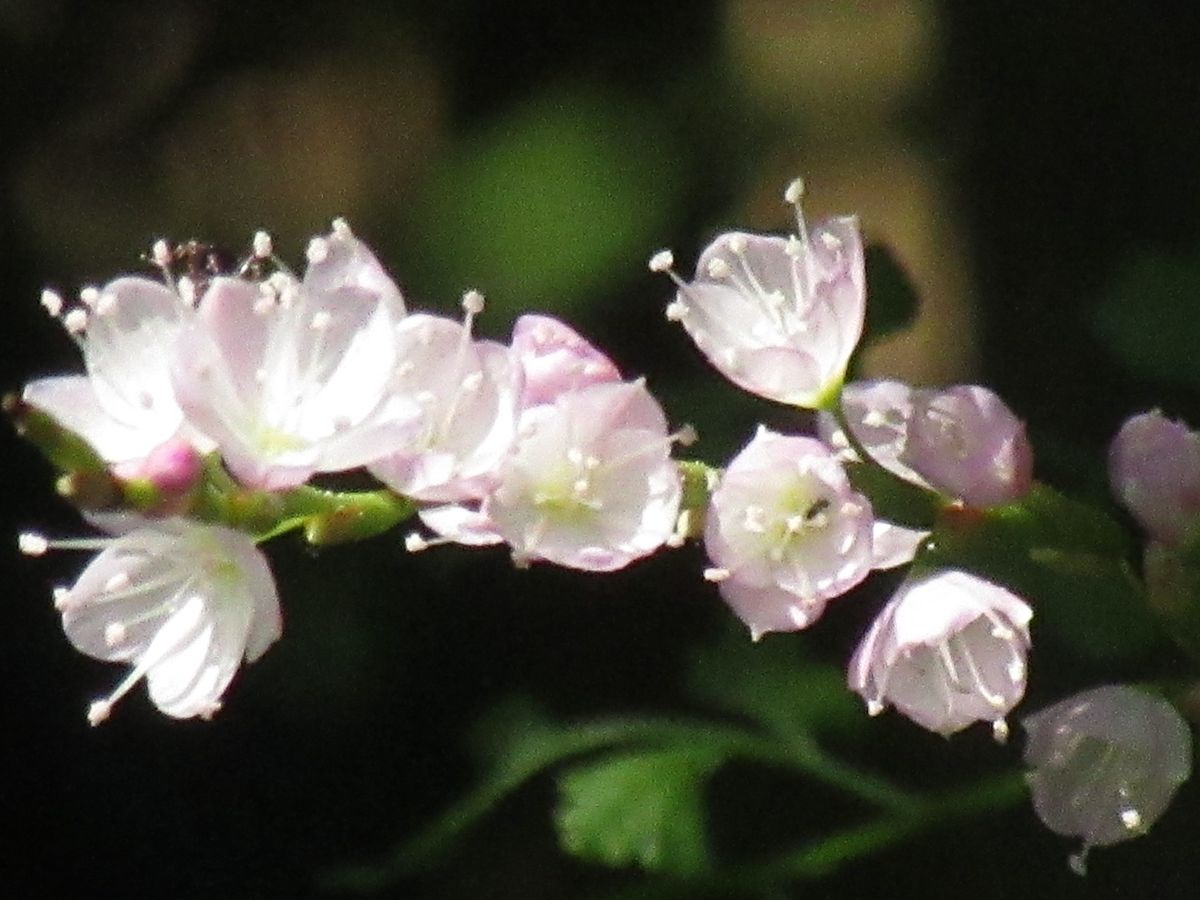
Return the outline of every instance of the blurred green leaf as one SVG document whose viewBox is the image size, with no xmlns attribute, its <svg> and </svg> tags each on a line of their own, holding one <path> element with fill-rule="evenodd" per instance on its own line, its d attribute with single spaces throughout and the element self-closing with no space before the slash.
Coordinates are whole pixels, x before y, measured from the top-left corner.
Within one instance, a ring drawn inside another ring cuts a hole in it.
<svg viewBox="0 0 1200 900">
<path fill-rule="evenodd" d="M 805 658 L 800 641 L 767 639 L 754 643 L 741 633 L 702 651 L 693 666 L 689 681 L 693 693 L 719 709 L 746 717 L 779 736 L 787 738 L 814 733 L 840 733 L 859 729 L 866 721 L 854 696 L 848 691 L 842 671 Z"/>
<path fill-rule="evenodd" d="M 699 873 L 709 867 L 704 813 L 703 788 L 724 757 L 708 748 L 681 746 L 610 754 L 595 762 L 573 768 L 559 778 L 560 802 L 555 815 L 561 846 L 573 855 L 612 866 L 639 865 L 647 870 L 683 875 Z"/>
<path fill-rule="evenodd" d="M 1029 600 L 1035 611 L 1035 627 L 1052 629 L 1058 639 L 1082 656 L 1098 659 L 1129 657 L 1148 650 L 1160 636 L 1145 599 L 1144 589 L 1128 564 L 1128 538 L 1122 528 L 1103 511 L 1067 497 L 1039 483 L 1019 502 L 986 510 L 947 509 L 940 518 L 928 544 L 932 549 L 921 556 L 921 566 L 965 568 L 1004 585 Z"/>
<path fill-rule="evenodd" d="M 917 313 L 920 302 L 919 296 L 908 275 L 888 247 L 880 244 L 870 244 L 864 249 L 867 291 L 866 317 L 864 327 L 864 345 L 875 342 L 911 325 Z"/>
<path fill-rule="evenodd" d="M 1132 372 L 1142 377 L 1200 387 L 1200 358 L 1195 350 L 1200 344 L 1200 259 L 1148 255 L 1131 261 L 1122 268 L 1113 285 L 1096 310 L 1093 329 L 1112 353 Z"/>
<path fill-rule="evenodd" d="M 543 306 L 561 314 L 578 314 L 577 303 L 617 274 L 640 270 L 648 253 L 662 242 L 679 179 L 671 135 L 651 117 L 602 95 L 561 90 L 539 96 L 464 142 L 440 164 L 412 221 L 418 226 L 412 263 L 440 295 L 454 296 L 465 288 L 478 287 L 488 298 L 491 313 L 510 320 L 526 309 Z"/>
</svg>

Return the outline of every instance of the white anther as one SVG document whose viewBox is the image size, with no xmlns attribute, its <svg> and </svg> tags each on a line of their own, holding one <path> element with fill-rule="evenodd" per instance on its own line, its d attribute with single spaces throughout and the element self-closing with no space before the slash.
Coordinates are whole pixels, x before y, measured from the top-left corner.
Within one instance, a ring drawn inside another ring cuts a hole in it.
<svg viewBox="0 0 1200 900">
<path fill-rule="evenodd" d="M 40 303 L 50 316 L 57 318 L 61 313 L 63 305 L 63 301 L 60 295 L 56 292 L 50 289 L 46 289 L 41 292 Z"/>
<path fill-rule="evenodd" d="M 60 612 L 65 611 L 72 603 L 72 596 L 70 590 L 62 586 L 55 586 L 52 591 L 53 604 L 56 610 Z"/>
<path fill-rule="evenodd" d="M 696 429 L 691 423 L 685 423 L 678 431 L 675 436 L 675 440 L 682 446 L 689 447 L 696 443 L 700 437 Z"/>
<path fill-rule="evenodd" d="M 485 299 L 483 294 L 477 290 L 471 289 L 464 293 L 461 301 L 462 307 L 467 314 L 476 315 L 482 313 L 485 307 Z"/>
<path fill-rule="evenodd" d="M 714 257 L 707 262 L 706 271 L 709 277 L 718 280 L 728 277 L 731 271 L 729 264 L 723 257 Z"/>
<path fill-rule="evenodd" d="M 109 315 L 117 305 L 117 296 L 114 292 L 104 291 L 99 297 L 95 306 L 95 311 L 97 315 L 104 316 Z"/>
<path fill-rule="evenodd" d="M 342 217 L 338 217 L 332 220 L 331 227 L 333 233 L 339 237 L 344 238 L 351 237 L 353 233 L 346 219 Z"/>
<path fill-rule="evenodd" d="M 105 582 L 103 590 L 110 593 L 122 590 L 128 587 L 130 583 L 130 577 L 126 571 L 120 571 L 115 573 Z"/>
<path fill-rule="evenodd" d="M 252 310 L 256 315 L 263 316 L 271 312 L 274 308 L 276 299 L 273 292 L 269 289 L 261 292 L 252 305 Z"/>
<path fill-rule="evenodd" d="M 477 370 L 467 375 L 462 379 L 461 384 L 462 390 L 467 393 L 474 393 L 478 391 L 483 384 L 484 376 L 483 372 Z"/>
<path fill-rule="evenodd" d="M 405 536 L 404 542 L 406 550 L 411 553 L 419 552 L 428 549 L 430 545 L 418 532 L 412 532 Z"/>
<path fill-rule="evenodd" d="M 270 234 L 264 230 L 257 230 L 253 236 L 252 247 L 255 258 L 260 259 L 267 259 L 273 256 L 273 242 Z"/>
<path fill-rule="evenodd" d="M 87 719 L 90 725 L 94 727 L 108 719 L 111 714 L 112 708 L 111 702 L 107 700 L 99 700 L 92 703 L 89 708 L 87 714 Z"/>
<path fill-rule="evenodd" d="M 716 567 L 710 567 L 703 570 L 703 578 L 709 582 L 718 583 L 726 580 L 731 577 L 732 573 L 729 569 Z"/>
<path fill-rule="evenodd" d="M 23 532 L 18 537 L 18 547 L 23 554 L 31 556 L 40 556 L 46 553 L 49 548 L 49 541 L 42 535 L 31 532 Z"/>
<path fill-rule="evenodd" d="M 794 205 L 798 203 L 803 198 L 805 185 L 803 179 L 798 177 L 791 181 L 787 186 L 784 193 L 784 197 L 787 203 Z"/>
<path fill-rule="evenodd" d="M 214 700 L 206 704 L 197 714 L 203 721 L 209 721 L 222 709 L 223 705 L 220 700 Z"/>
<path fill-rule="evenodd" d="M 306 257 L 310 265 L 318 264 L 324 261 L 328 257 L 329 249 L 327 240 L 321 237 L 314 237 L 310 241 L 306 250 Z"/>
<path fill-rule="evenodd" d="M 842 240 L 835 235 L 829 232 L 821 232 L 820 238 L 825 247 L 830 250 L 838 250 L 842 245 Z"/>
<path fill-rule="evenodd" d="M 125 641 L 127 637 L 127 630 L 124 624 L 120 622 L 109 622 L 104 629 L 104 640 L 107 646 L 113 647 Z"/>
<path fill-rule="evenodd" d="M 648 265 L 650 271 L 657 273 L 664 273 L 670 271 L 674 264 L 673 253 L 668 249 L 664 249 L 654 254 L 650 259 Z"/>
<path fill-rule="evenodd" d="M 170 243 L 163 239 L 159 239 L 153 242 L 151 250 L 151 259 L 154 264 L 161 269 L 168 269 L 172 263 L 172 255 Z"/>
<path fill-rule="evenodd" d="M 727 245 L 731 251 L 736 255 L 741 255 L 746 251 L 747 243 L 745 235 L 736 234 L 728 238 Z"/>
<path fill-rule="evenodd" d="M 330 313 L 326 310 L 321 310 L 313 314 L 310 324 L 310 328 L 315 331 L 324 331 L 329 327 L 332 317 Z"/>
<path fill-rule="evenodd" d="M 86 330 L 88 318 L 87 313 L 81 308 L 74 308 L 68 312 L 63 318 L 63 324 L 67 331 L 72 334 L 80 334 Z"/>
<path fill-rule="evenodd" d="M 1127 829 L 1132 830 L 1138 829 L 1142 823 L 1142 816 L 1136 809 L 1128 808 L 1120 811 L 1120 818 L 1123 824 Z"/>
<path fill-rule="evenodd" d="M 995 720 L 992 724 L 992 730 L 993 740 L 998 744 L 1005 744 L 1010 734 L 1010 729 L 1006 720 L 1002 718 Z"/>
<path fill-rule="evenodd" d="M 868 699 L 867 704 L 867 711 L 870 716 L 876 716 L 882 713 L 885 707 L 881 701 L 876 699 Z"/>
<path fill-rule="evenodd" d="M 688 314 L 689 310 L 685 303 L 677 299 L 668 304 L 666 308 L 666 317 L 669 321 L 676 322 L 682 321 Z"/>
<path fill-rule="evenodd" d="M 79 296 L 82 303 L 89 308 L 94 308 L 100 297 L 100 291 L 94 286 L 86 286 L 80 290 Z"/>
<path fill-rule="evenodd" d="M 787 238 L 785 245 L 785 253 L 793 259 L 797 259 L 802 255 L 805 244 L 797 237 L 792 235 Z"/>
<path fill-rule="evenodd" d="M 196 285 L 194 281 L 188 276 L 184 276 L 179 278 L 176 286 L 179 294 L 183 301 L 190 307 L 194 307 L 198 299 Z"/>
</svg>

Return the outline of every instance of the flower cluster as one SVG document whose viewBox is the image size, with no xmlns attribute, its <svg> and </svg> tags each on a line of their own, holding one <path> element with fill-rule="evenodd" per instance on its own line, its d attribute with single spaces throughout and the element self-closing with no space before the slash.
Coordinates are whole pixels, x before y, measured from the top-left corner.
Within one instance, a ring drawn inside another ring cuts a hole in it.
<svg viewBox="0 0 1200 900">
<path fill-rule="evenodd" d="M 829 602 L 862 582 L 871 571 L 911 563 L 929 532 L 876 518 L 870 500 L 854 488 L 845 463 L 873 465 L 952 504 L 985 508 L 1019 499 L 1032 485 L 1032 454 L 1021 423 L 994 393 L 974 385 L 922 391 L 893 381 L 843 383 L 851 356 L 862 334 L 866 304 L 863 242 L 854 217 L 835 218 L 810 229 L 801 210 L 802 183 L 795 181 L 784 194 L 795 210 L 797 232 L 785 237 L 730 233 L 719 236 L 702 253 L 690 283 L 674 272 L 669 250 L 653 256 L 649 268 L 669 274 L 679 290 L 667 308 L 667 318 L 681 323 L 706 358 L 733 383 L 762 397 L 818 411 L 818 435 L 781 435 L 762 428 L 726 466 L 711 494 L 703 540 L 713 565 L 705 573 L 756 639 L 771 631 L 793 631 L 813 625 Z M 944 570 L 914 574 L 877 618 L 851 661 L 849 681 L 875 714 L 890 703 L 925 728 L 948 734 L 979 720 L 992 722 L 998 736 L 1005 734 L 1004 715 L 1023 697 L 1030 607 L 1010 591 L 964 571 Z"/>
<path fill-rule="evenodd" d="M 626 380 L 610 360 L 566 325 L 542 315 L 519 319 L 509 345 L 474 338 L 471 325 L 485 303 L 476 290 L 463 295 L 464 322 L 408 309 L 399 288 L 343 220 L 336 220 L 330 232 L 309 242 L 305 274 L 296 277 L 275 255 L 267 234 L 256 235 L 253 254 L 237 269 L 224 269 L 203 247 L 156 244 L 151 257 L 162 278 L 121 277 L 100 288 L 85 288 L 70 310 L 59 295 L 46 291 L 42 303 L 79 343 L 87 375 L 46 377 L 26 385 L 22 400 L 86 442 L 116 478 L 145 485 L 154 497 L 143 513 L 187 516 L 214 486 L 198 487 L 209 474 L 229 482 L 233 505 L 257 491 L 287 511 L 289 495 L 320 475 L 363 468 L 418 511 L 435 538 L 409 535 L 411 550 L 448 540 L 470 545 L 508 542 L 518 563 L 543 560 L 591 571 L 616 570 L 674 540 L 682 488 L 671 447 L 691 432 L 670 433 L 664 413 L 641 379 Z M 241 657 L 252 661 L 278 636 L 279 613 L 261 552 L 237 532 L 180 520 L 143 520 L 131 531 L 127 521 L 95 559 L 60 605 L 67 634 L 81 650 L 104 659 L 133 662 L 132 673 L 110 699 L 93 706 L 91 721 L 103 720 L 112 701 L 145 675 L 155 704 L 172 716 L 202 715 L 214 710 Z M 263 529 L 266 537 L 305 518 L 284 516 Z M 28 551 L 54 545 L 31 536 L 22 544 Z"/>
<path fill-rule="evenodd" d="M 239 266 L 203 245 L 155 243 L 150 257 L 160 278 L 127 276 L 81 291 L 76 305 L 47 290 L 41 302 L 81 347 L 86 375 L 44 377 L 26 386 L 19 406 L 64 474 L 60 486 L 108 536 L 67 542 L 22 534 L 20 548 L 34 556 L 54 548 L 98 551 L 72 586 L 54 592 L 67 639 L 88 656 L 130 665 L 128 675 L 87 713 L 95 725 L 143 678 L 154 705 L 173 718 L 213 715 L 242 661 L 254 662 L 281 634 L 281 604 L 260 542 L 297 528 L 313 543 L 371 537 L 415 516 L 405 547 L 506 545 L 516 566 L 541 562 L 606 573 L 691 538 L 700 539 L 710 562 L 703 573 L 757 641 L 767 633 L 805 630 L 876 570 L 911 566 L 850 657 L 847 682 L 874 716 L 890 706 L 923 728 L 947 736 L 984 721 L 1000 742 L 1008 736 L 1006 716 L 1024 698 L 1033 609 L 1023 596 L 936 548 L 957 526 L 1028 512 L 1034 465 L 1024 425 L 995 393 L 977 384 L 923 389 L 892 380 L 845 381 L 864 329 L 867 284 L 864 245 L 855 217 L 837 217 L 810 228 L 801 209 L 803 184 L 795 180 L 784 193 L 796 219 L 791 235 L 721 234 L 702 251 L 690 282 L 676 273 L 670 250 L 649 261 L 678 288 L 665 310 L 719 373 L 746 392 L 816 413 L 811 430 L 787 435 L 762 426 L 722 468 L 672 459 L 673 446 L 696 439 L 690 425 L 674 432 L 643 378 L 627 378 L 607 356 L 566 324 L 541 314 L 519 317 L 508 344 L 474 337 L 485 298 L 474 289 L 462 295 L 463 320 L 410 309 L 394 281 L 342 219 L 308 244 L 303 276 L 292 273 L 261 231 Z M 1169 703 L 1129 688 L 1106 687 L 1072 697 L 1024 720 L 1035 811 L 1052 830 L 1084 839 L 1084 850 L 1143 833 L 1190 772 L 1190 733 Z M 1200 594 L 1200 435 L 1154 411 L 1129 419 L 1111 444 L 1109 467 L 1113 491 L 1147 535 L 1143 569 L 1152 606 L 1173 615 Z M 317 482 L 353 469 L 372 477 L 381 489 L 340 494 Z M 925 515 L 908 515 L 895 497 L 919 497 Z"/>
</svg>

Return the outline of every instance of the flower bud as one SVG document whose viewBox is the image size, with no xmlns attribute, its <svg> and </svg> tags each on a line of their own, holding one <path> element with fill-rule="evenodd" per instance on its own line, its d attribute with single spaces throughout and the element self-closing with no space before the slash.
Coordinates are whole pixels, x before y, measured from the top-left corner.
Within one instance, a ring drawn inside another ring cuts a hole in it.
<svg viewBox="0 0 1200 900">
<path fill-rule="evenodd" d="M 1156 411 L 1133 416 L 1123 424 L 1109 448 L 1109 476 L 1114 493 L 1152 538 L 1166 544 L 1177 545 L 1183 541 L 1186 531 L 1200 516 L 1200 438 L 1181 423 L 1172 421 Z"/>
<path fill-rule="evenodd" d="M 1113 844 L 1144 834 L 1163 813 L 1179 786 L 1190 776 L 1192 751 L 1189 727 L 1172 705 L 1162 698 L 1125 685 L 1109 685 L 1079 693 L 1022 720 L 1028 736 L 1024 757 L 1031 770 L 1027 775 L 1035 811 L 1045 825 L 1058 834 L 1083 838 L 1083 850 L 1070 858 L 1071 868 L 1083 875 L 1089 848 Z"/>
</svg>

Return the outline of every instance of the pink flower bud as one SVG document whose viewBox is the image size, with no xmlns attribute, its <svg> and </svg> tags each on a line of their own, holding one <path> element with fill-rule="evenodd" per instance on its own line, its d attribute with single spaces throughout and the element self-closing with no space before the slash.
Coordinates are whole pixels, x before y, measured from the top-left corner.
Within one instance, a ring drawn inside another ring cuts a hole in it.
<svg viewBox="0 0 1200 900">
<path fill-rule="evenodd" d="M 1071 857 L 1071 867 L 1082 875 L 1090 847 L 1109 845 L 1144 834 L 1164 812 L 1179 786 L 1191 776 L 1192 743 L 1189 728 L 1170 702 L 1129 686 L 1109 685 L 1079 693 L 1022 720 L 1028 736 L 1024 757 L 1031 769 L 1028 776 L 1035 811 L 1045 825 L 1058 834 L 1083 838 L 1082 852 Z"/>
<path fill-rule="evenodd" d="M 749 444 L 730 462 L 712 496 L 706 520 L 705 547 L 714 565 L 705 576 L 718 583 L 722 596 L 757 638 L 769 631 L 797 631 L 819 618 L 826 601 L 844 593 L 864 579 L 872 567 L 872 511 L 866 498 L 854 491 L 835 455 L 822 442 L 806 437 L 783 436 L 761 427 Z"/>
<path fill-rule="evenodd" d="M 177 497 L 190 492 L 201 476 L 202 464 L 201 456 L 191 444 L 179 439 L 173 439 L 154 448 L 138 468 L 137 477 L 147 480 L 165 497 Z"/>
<path fill-rule="evenodd" d="M 1032 482 L 1032 453 L 1022 422 L 1016 418 L 999 397 L 986 388 L 968 385 L 937 391 L 914 391 L 905 447 L 898 459 L 939 490 L 960 499 L 969 506 L 985 507 L 1016 501 L 1028 491 Z"/>
<path fill-rule="evenodd" d="M 1182 423 L 1172 421 L 1156 411 L 1134 416 L 1125 422 L 1109 448 L 1109 476 L 1114 493 L 1152 538 L 1167 544 L 1177 545 L 1182 542 L 1189 527 L 1200 518 L 1200 438 Z"/>
<path fill-rule="evenodd" d="M 872 716 L 881 712 L 889 704 L 926 729 L 948 735 L 978 721 L 991 721 L 998 737 L 1005 735 L 1004 717 L 1023 696 L 1026 682 L 1026 655 L 1029 645 L 1028 625 L 1033 613 L 1025 602 L 1004 588 L 959 570 L 946 570 L 905 582 L 881 612 L 857 649 L 849 665 L 849 686 L 863 697 Z"/>
</svg>

